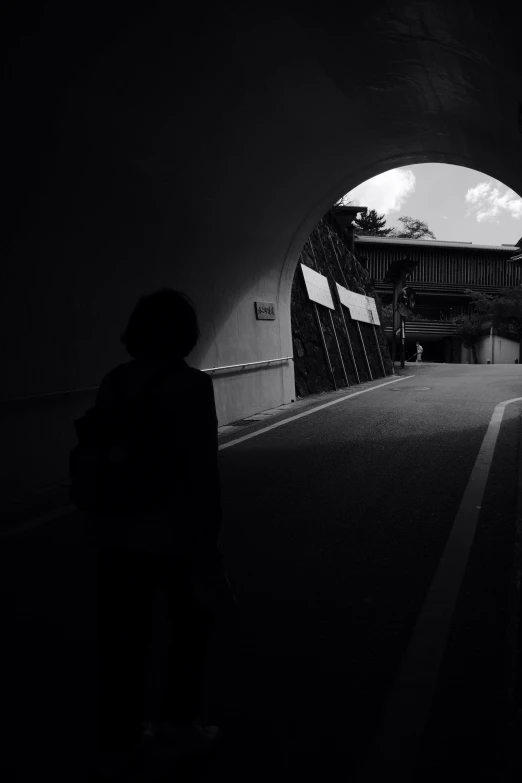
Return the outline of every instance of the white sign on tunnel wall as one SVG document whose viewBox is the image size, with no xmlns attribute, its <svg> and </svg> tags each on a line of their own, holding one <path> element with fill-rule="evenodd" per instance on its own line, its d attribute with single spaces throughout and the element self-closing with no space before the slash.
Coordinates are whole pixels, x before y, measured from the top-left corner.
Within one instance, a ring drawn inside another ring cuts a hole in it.
<svg viewBox="0 0 522 783">
<path fill-rule="evenodd" d="M 375 302 L 373 298 L 350 291 L 336 283 L 339 294 L 341 304 L 349 309 L 351 317 L 356 320 L 372 324 L 379 325 L 380 322 Z"/>
<path fill-rule="evenodd" d="M 309 298 L 313 301 L 334 310 L 335 308 L 332 297 L 327 278 L 301 263 L 301 267 Z"/>
</svg>

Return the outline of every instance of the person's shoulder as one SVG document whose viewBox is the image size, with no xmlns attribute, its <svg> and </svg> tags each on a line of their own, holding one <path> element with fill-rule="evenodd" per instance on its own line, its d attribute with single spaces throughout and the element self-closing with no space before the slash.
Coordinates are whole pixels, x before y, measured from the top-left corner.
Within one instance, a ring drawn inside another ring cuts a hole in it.
<svg viewBox="0 0 522 783">
<path fill-rule="evenodd" d="M 186 377 L 190 385 L 195 391 L 199 391 L 203 393 L 213 390 L 213 384 L 211 376 L 207 373 L 199 369 L 186 365 Z"/>
<path fill-rule="evenodd" d="M 97 407 L 108 405 L 112 405 L 117 398 L 121 387 L 124 371 L 124 364 L 120 364 L 110 370 L 102 379 L 100 383 L 95 403 L 96 408 Z"/>
<path fill-rule="evenodd" d="M 198 379 L 202 383 L 207 383 L 212 380 L 210 375 L 206 372 L 202 370 L 192 367 L 188 367 L 189 371 L 192 373 L 193 377 Z"/>
<path fill-rule="evenodd" d="M 102 383 L 111 385 L 119 381 L 128 371 L 129 366 L 134 363 L 131 361 L 121 363 L 112 368 L 102 379 Z"/>
<path fill-rule="evenodd" d="M 176 389 L 179 393 L 183 391 L 186 393 L 190 392 L 195 393 L 212 387 L 212 380 L 206 373 L 183 362 L 184 363 L 173 366 L 172 372 L 168 373 L 165 384 L 163 384 L 164 389 L 168 392 Z"/>
<path fill-rule="evenodd" d="M 195 383 L 199 383 L 201 385 L 207 385 L 212 382 L 211 376 L 206 372 L 202 370 L 196 368 L 189 365 L 185 362 L 184 365 L 184 371 L 187 376 Z"/>
</svg>

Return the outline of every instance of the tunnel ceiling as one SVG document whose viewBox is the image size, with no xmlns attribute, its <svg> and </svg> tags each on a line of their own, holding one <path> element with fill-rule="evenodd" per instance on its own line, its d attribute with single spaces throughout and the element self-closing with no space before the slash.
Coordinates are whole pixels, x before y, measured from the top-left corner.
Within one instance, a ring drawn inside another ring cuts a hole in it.
<svg viewBox="0 0 522 783">
<path fill-rule="evenodd" d="M 424 153 L 432 161 L 440 149 L 458 155 L 472 159 L 475 154 L 472 139 L 480 138 L 485 156 L 482 167 L 499 173 L 499 143 L 501 136 L 513 157 L 503 168 L 503 175 L 515 176 L 514 169 L 521 164 L 522 132 L 522 61 L 519 37 L 521 17 L 520 9 L 505 3 L 463 2 L 448 3 L 415 2 L 381 4 L 357 15 L 350 26 L 349 43 L 343 25 L 327 26 L 319 57 L 330 77 L 349 98 L 363 124 L 386 129 L 390 155 L 412 152 Z M 416 148 L 415 135 L 423 142 Z"/>
<path fill-rule="evenodd" d="M 409 163 L 438 160 L 476 167 L 522 193 L 522 49 L 519 36 L 522 18 L 520 3 L 459 2 L 382 2 L 296 9 L 219 8 L 201 14 L 198 8 L 180 15 L 168 4 L 152 3 L 138 13 L 117 14 L 104 5 L 103 13 L 49 5 L 28 17 L 19 5 L 5 15 L 4 32 L 9 65 L 5 72 L 5 116 L 9 118 L 5 151 L 5 178 L 14 219 L 6 222 L 15 228 L 15 214 L 24 213 L 41 194 L 60 145 L 64 144 L 66 120 L 72 106 L 87 106 L 93 95 L 102 95 L 107 116 L 97 124 L 94 133 L 112 135 L 111 154 L 136 158 L 136 144 L 151 151 L 171 142 L 169 169 L 182 172 L 226 116 L 251 97 L 257 86 L 291 61 L 315 61 L 350 106 L 351 123 L 361 129 L 350 143 L 366 145 L 382 169 Z M 164 154 L 151 166 L 167 166 Z M 104 137 L 98 148 L 108 147 Z"/>
</svg>

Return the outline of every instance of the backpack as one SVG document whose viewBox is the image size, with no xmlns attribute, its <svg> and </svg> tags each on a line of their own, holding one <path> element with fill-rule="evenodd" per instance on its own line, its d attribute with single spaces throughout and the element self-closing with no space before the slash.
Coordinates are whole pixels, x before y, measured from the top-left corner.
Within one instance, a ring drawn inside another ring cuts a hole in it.
<svg viewBox="0 0 522 783">
<path fill-rule="evenodd" d="M 160 486 L 158 464 L 162 457 L 155 459 L 153 440 L 149 434 L 160 425 L 157 406 L 146 406 L 158 386 L 173 369 L 169 365 L 152 377 L 138 397 L 129 402 L 122 401 L 117 405 L 109 407 L 94 406 L 74 423 L 79 443 L 72 449 L 69 460 L 69 473 L 71 481 L 70 500 L 80 510 L 101 513 L 121 513 L 146 510 L 154 510 L 164 507 L 166 499 L 166 488 Z"/>
</svg>

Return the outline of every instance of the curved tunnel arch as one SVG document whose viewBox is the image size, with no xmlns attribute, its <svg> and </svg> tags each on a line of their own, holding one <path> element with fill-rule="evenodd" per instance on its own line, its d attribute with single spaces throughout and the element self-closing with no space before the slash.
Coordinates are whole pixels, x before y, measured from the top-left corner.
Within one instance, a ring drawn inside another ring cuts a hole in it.
<svg viewBox="0 0 522 783">
<path fill-rule="evenodd" d="M 340 185 L 336 184 L 335 188 L 328 191 L 312 209 L 308 212 L 292 238 L 288 251 L 282 265 L 278 289 L 278 300 L 281 307 L 288 308 L 288 327 L 291 345 L 290 309 L 292 283 L 303 246 L 319 221 L 333 204 L 343 196 L 369 179 L 390 170 L 411 165 L 430 163 L 450 164 L 470 169 L 501 182 L 515 192 L 517 192 L 511 184 L 500 176 L 500 172 L 489 166 L 487 161 L 480 161 L 446 151 L 428 151 L 423 152 L 401 153 L 385 160 L 377 160 L 362 172 L 358 169 L 345 175 Z"/>
<path fill-rule="evenodd" d="M 413 154 L 403 153 L 384 160 L 378 160 L 373 164 L 365 168 L 364 172 L 357 170 L 353 173 L 346 174 L 341 183 L 337 184 L 324 195 L 306 214 L 291 240 L 289 248 L 284 261 L 281 273 L 279 289 L 282 293 L 289 280 L 291 284 L 301 250 L 314 228 L 330 207 L 346 194 L 368 180 L 393 169 L 413 165 L 428 163 L 436 163 L 454 165 L 473 170 L 481 174 L 499 181 L 519 195 L 516 189 L 510 182 L 511 178 L 509 172 L 507 179 L 485 161 L 472 159 L 449 152 L 442 152 L 427 151 L 421 153 L 417 152 Z"/>
</svg>

